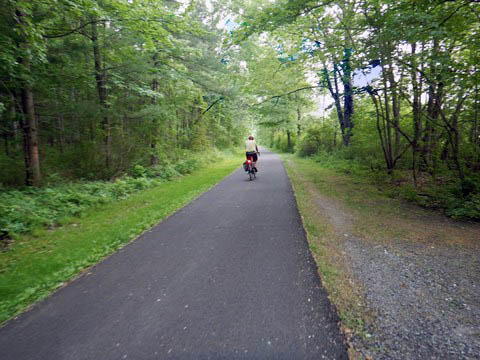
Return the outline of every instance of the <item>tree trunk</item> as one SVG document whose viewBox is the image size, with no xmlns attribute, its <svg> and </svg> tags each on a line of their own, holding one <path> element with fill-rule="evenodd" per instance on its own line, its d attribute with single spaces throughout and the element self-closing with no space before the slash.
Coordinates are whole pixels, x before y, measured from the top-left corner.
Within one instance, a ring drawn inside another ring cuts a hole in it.
<svg viewBox="0 0 480 360">
<path fill-rule="evenodd" d="M 474 171 L 480 171 L 480 136 L 478 116 L 479 110 L 479 101 L 478 97 L 479 93 L 478 83 L 475 87 L 474 115 L 473 123 L 472 128 L 472 144 L 474 148 L 473 168 Z"/>
<path fill-rule="evenodd" d="M 22 119 L 22 124 L 24 144 L 24 154 L 26 173 L 26 184 L 30 186 L 39 186 L 41 183 L 41 177 L 39 155 L 38 137 L 33 94 L 30 82 L 31 71 L 28 39 L 26 32 L 25 14 L 19 11 L 16 12 L 18 17 L 21 29 L 21 41 L 20 46 L 24 55 L 19 62 L 22 66 L 26 79 L 22 79 L 21 98 L 23 116 Z"/>
<path fill-rule="evenodd" d="M 463 106 L 464 100 L 467 98 L 465 97 L 459 99 L 454 112 L 451 117 L 451 121 L 447 121 L 447 120 L 442 110 L 441 115 L 449 130 L 448 133 L 452 149 L 452 155 L 458 175 L 462 185 L 462 190 L 465 196 L 467 195 L 465 185 L 465 175 L 462 166 L 460 162 L 459 154 L 460 150 L 460 131 L 458 127 L 458 118 L 461 110 Z"/>
<path fill-rule="evenodd" d="M 297 106 L 296 111 L 297 109 L 297 139 L 300 139 L 301 135 L 301 125 L 300 123 L 302 115 L 300 105 L 298 102 L 299 96 L 298 98 L 298 93 L 296 93 Z"/>
<path fill-rule="evenodd" d="M 158 125 L 156 120 L 153 120 L 153 127 L 151 143 L 150 145 L 151 147 L 150 166 L 154 166 L 158 165 L 158 158 L 156 153 L 157 141 L 157 127 Z M 157 93 L 159 86 L 158 80 L 155 77 L 152 82 L 152 90 Z M 156 104 L 157 103 L 156 98 L 152 98 L 152 104 Z M 154 56 L 154 63 L 156 60 L 156 56 Z"/>
<path fill-rule="evenodd" d="M 28 185 L 39 186 L 41 182 L 40 163 L 39 158 L 38 132 L 37 131 L 35 115 L 33 93 L 27 86 L 21 90 L 21 92 L 23 115 L 22 127 L 24 134 L 24 151 L 26 170 L 26 184 Z"/>
<path fill-rule="evenodd" d="M 388 145 L 388 135 L 385 126 L 385 114 L 382 107 L 381 98 L 382 97 L 378 96 L 378 101 L 376 95 L 373 91 L 369 91 L 369 94 L 375 107 L 376 113 L 376 127 L 381 143 L 382 151 L 384 155 L 384 158 L 388 174 L 392 174 L 394 167 L 394 165 L 391 152 Z M 382 118 L 383 120 L 383 127 L 382 124 Z"/>
<path fill-rule="evenodd" d="M 421 115 L 421 92 L 418 80 L 416 68 L 416 63 L 414 60 L 413 65 L 411 72 L 413 96 L 412 104 L 413 126 L 414 131 L 412 141 L 412 170 L 414 186 L 417 187 L 417 161 L 419 149 L 419 142 L 421 135 L 422 130 Z M 416 52 L 416 43 L 411 43 L 411 52 L 414 56 Z"/>
<path fill-rule="evenodd" d="M 111 132 L 109 118 L 107 113 L 108 111 L 107 95 L 106 82 L 106 73 L 105 68 L 102 64 L 100 48 L 98 37 L 98 32 L 96 18 L 92 18 L 92 35 L 91 39 L 93 44 L 93 48 L 95 71 L 95 77 L 99 101 L 103 114 L 102 124 L 101 122 L 104 139 L 105 164 L 107 169 L 109 169 L 111 165 Z"/>
<path fill-rule="evenodd" d="M 291 134 L 290 130 L 285 131 L 287 132 L 287 148 L 288 152 L 291 152 L 292 151 Z"/>
<path fill-rule="evenodd" d="M 56 117 L 56 121 L 58 137 L 58 143 L 60 147 L 60 152 L 63 153 L 65 148 L 65 132 L 64 119 L 62 114 L 58 113 L 57 113 Z"/>
<path fill-rule="evenodd" d="M 352 117 L 354 112 L 353 87 L 352 86 L 351 63 L 350 64 L 351 49 L 346 48 L 343 63 L 343 74 L 342 81 L 344 89 L 344 127 L 345 129 L 343 139 L 343 144 L 347 147 L 350 143 L 350 139 L 352 135 L 353 125 L 353 121 Z"/>
<path fill-rule="evenodd" d="M 9 145 L 9 133 L 8 129 L 10 125 L 10 124 L 8 121 L 8 117 L 5 117 L 4 132 L 3 130 L 2 135 L 4 142 L 4 146 L 5 154 L 8 158 L 10 156 Z"/>
<path fill-rule="evenodd" d="M 397 82 L 395 80 L 394 72 L 393 67 L 392 56 L 390 48 L 392 47 L 388 43 L 388 53 L 387 57 L 388 61 L 388 69 L 387 73 L 388 79 L 390 86 L 391 99 L 392 107 L 393 125 L 394 129 L 394 140 L 392 145 L 393 149 L 393 157 L 396 158 L 398 157 L 400 149 L 400 133 L 399 129 L 400 125 L 400 102 L 398 98 Z"/>
<path fill-rule="evenodd" d="M 343 145 L 345 146 L 349 146 L 353 127 L 354 126 L 352 117 L 354 113 L 354 103 L 353 94 L 352 75 L 350 58 L 351 54 L 351 49 L 344 48 L 345 54 L 343 60 L 343 74 L 339 71 L 339 67 L 335 62 L 333 73 L 333 85 L 325 63 L 323 71 L 325 78 L 327 87 L 334 101 L 335 106 L 341 130 Z M 343 86 L 344 96 L 344 105 L 342 110 L 341 97 L 338 81 L 339 77 Z"/>
<path fill-rule="evenodd" d="M 433 42 L 433 46 L 431 52 L 432 61 L 430 67 L 432 70 L 431 79 L 435 79 L 438 82 L 434 83 L 430 80 L 428 91 L 427 114 L 426 124 L 423 139 L 422 156 L 422 160 L 426 169 L 433 173 L 435 168 L 434 159 L 434 154 L 437 144 L 435 137 L 437 130 L 436 124 L 438 120 L 440 112 L 442 111 L 444 92 L 444 85 L 441 79 L 441 73 L 437 69 L 436 60 L 439 55 L 439 48 L 440 44 L 436 37 Z"/>
<path fill-rule="evenodd" d="M 323 70 L 328 89 L 334 101 L 335 106 L 342 134 L 342 138 L 343 138 L 345 130 L 343 111 L 341 104 L 340 99 L 338 92 L 337 76 L 336 71 L 336 65 L 334 65 L 334 71 L 333 73 L 335 88 L 334 88 L 327 70 L 325 66 Z"/>
<path fill-rule="evenodd" d="M 381 74 L 383 75 L 384 95 L 385 113 L 383 117 L 384 122 L 383 123 L 383 130 L 385 134 L 385 146 L 387 154 L 386 155 L 388 158 L 387 165 L 387 169 L 390 170 L 393 156 L 392 145 L 392 129 L 390 111 L 390 105 L 389 101 L 390 101 L 388 94 L 388 69 Z M 380 104 L 381 106 L 381 99 Z"/>
</svg>

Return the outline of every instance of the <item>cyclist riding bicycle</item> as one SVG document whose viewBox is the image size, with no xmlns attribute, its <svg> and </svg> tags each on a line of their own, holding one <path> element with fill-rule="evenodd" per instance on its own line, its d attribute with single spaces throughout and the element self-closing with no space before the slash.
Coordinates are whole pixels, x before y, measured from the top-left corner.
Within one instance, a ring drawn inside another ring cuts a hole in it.
<svg viewBox="0 0 480 360">
<path fill-rule="evenodd" d="M 256 163 L 258 159 L 257 154 L 257 153 L 260 154 L 258 150 L 258 148 L 253 136 L 251 134 L 245 142 L 246 146 L 246 156 L 247 160 L 250 159 L 252 160 L 253 164 L 254 171 L 257 172 Z"/>
</svg>

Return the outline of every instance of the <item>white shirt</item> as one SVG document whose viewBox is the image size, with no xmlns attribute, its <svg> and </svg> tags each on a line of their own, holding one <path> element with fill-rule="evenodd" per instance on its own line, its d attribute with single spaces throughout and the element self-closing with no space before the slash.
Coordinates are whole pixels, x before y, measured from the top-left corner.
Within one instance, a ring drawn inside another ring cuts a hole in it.
<svg viewBox="0 0 480 360">
<path fill-rule="evenodd" d="M 246 146 L 246 152 L 256 152 L 256 144 L 255 140 L 248 140 L 245 142 Z"/>
</svg>

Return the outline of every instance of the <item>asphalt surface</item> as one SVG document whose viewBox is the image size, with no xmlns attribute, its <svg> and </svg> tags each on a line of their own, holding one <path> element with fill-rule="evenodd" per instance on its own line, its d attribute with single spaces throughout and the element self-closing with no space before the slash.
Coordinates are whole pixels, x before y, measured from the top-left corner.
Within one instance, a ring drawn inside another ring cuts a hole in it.
<svg viewBox="0 0 480 360">
<path fill-rule="evenodd" d="M 22 360 L 89 359 L 93 360 L 142 359 L 347 359 L 346 348 L 338 328 L 338 320 L 321 285 L 307 243 L 289 180 L 280 159 L 274 154 L 264 151 L 259 160 L 259 172 L 256 180 L 250 182 L 246 173 L 239 169 L 212 189 L 41 303 L 0 329 L 0 360 Z"/>
</svg>

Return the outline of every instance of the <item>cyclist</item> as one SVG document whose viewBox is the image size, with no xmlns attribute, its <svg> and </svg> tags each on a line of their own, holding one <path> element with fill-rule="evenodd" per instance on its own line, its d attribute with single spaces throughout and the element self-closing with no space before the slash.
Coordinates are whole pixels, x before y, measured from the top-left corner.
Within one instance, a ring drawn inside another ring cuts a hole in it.
<svg viewBox="0 0 480 360">
<path fill-rule="evenodd" d="M 251 134 L 245 142 L 246 146 L 246 155 L 247 161 L 250 157 L 252 159 L 254 171 L 257 172 L 256 163 L 258 159 L 257 154 L 258 153 L 259 154 L 258 148 L 253 136 Z"/>
</svg>

